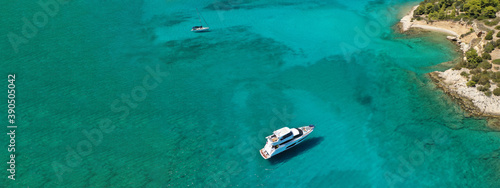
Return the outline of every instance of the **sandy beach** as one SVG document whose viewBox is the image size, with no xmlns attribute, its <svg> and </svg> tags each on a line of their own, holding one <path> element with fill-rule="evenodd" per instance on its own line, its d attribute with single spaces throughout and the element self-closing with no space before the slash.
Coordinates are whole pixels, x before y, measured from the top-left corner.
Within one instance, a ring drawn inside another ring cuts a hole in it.
<svg viewBox="0 0 500 188">
<path fill-rule="evenodd" d="M 466 24 L 457 22 L 445 21 L 435 21 L 431 23 L 427 23 L 427 22 L 423 20 L 417 21 L 419 20 L 412 20 L 413 18 L 413 14 L 414 10 L 418 8 L 418 6 L 414 6 L 409 13 L 404 16 L 401 20 L 402 26 L 402 30 L 403 32 L 408 30 L 411 28 L 421 28 L 427 30 L 440 32 L 452 35 L 453 36 L 458 37 L 462 34 L 464 34 L 470 31 L 471 26 L 467 26 Z"/>
</svg>

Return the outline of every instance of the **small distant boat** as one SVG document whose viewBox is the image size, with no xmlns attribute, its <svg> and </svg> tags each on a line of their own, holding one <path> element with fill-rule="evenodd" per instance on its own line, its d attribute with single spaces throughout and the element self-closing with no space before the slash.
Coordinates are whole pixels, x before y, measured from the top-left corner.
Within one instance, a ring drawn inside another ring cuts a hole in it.
<svg viewBox="0 0 500 188">
<path fill-rule="evenodd" d="M 191 31 L 194 32 L 208 32 L 209 30 L 208 24 L 205 20 L 201 15 L 198 10 L 199 9 L 196 9 L 199 17 L 200 25 L 201 26 L 196 26 L 192 27 Z M 201 22 L 202 18 L 203 20 L 207 26 L 208 27 L 203 27 L 202 20 Z"/>
<path fill-rule="evenodd" d="M 272 135 L 266 137 L 267 141 L 265 147 L 259 151 L 261 155 L 264 159 L 268 159 L 280 153 L 293 147 L 301 142 L 314 130 L 315 126 L 313 125 L 306 126 L 297 128 L 292 128 L 284 127 L 275 131 L 274 131 Z"/>
</svg>

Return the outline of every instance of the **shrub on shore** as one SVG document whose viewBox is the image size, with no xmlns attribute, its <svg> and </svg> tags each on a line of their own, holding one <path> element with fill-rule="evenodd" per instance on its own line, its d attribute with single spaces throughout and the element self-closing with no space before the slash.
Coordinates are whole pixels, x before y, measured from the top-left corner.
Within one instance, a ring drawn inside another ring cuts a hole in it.
<svg viewBox="0 0 500 188">
<path fill-rule="evenodd" d="M 495 88 L 497 89 L 493 90 L 493 94 L 496 96 L 500 96 L 500 88 Z"/>
<path fill-rule="evenodd" d="M 466 78 L 470 77 L 469 76 L 469 74 L 465 71 L 463 71 L 459 74 L 462 76 Z"/>
<path fill-rule="evenodd" d="M 500 25 L 498 26 L 496 26 L 495 29 L 500 30 Z"/>
<path fill-rule="evenodd" d="M 488 75 L 486 74 L 476 74 L 472 76 L 471 81 L 472 81 L 476 84 L 483 85 L 489 84 L 489 80 L 490 80 Z"/>
<path fill-rule="evenodd" d="M 482 72 L 484 73 L 475 74 L 472 76 L 470 81 L 472 81 L 476 84 L 482 85 L 486 85 L 490 83 L 490 81 L 489 74 L 486 72 Z"/>
<path fill-rule="evenodd" d="M 471 27 L 471 30 L 464 34 L 460 35 L 460 38 L 462 38 L 471 34 L 475 32 L 474 31 Z M 499 38 L 499 40 L 500 40 L 500 39 Z"/>
<path fill-rule="evenodd" d="M 477 90 L 485 92 L 485 91 L 489 91 L 490 87 L 491 87 L 489 83 L 487 84 L 486 84 L 483 86 L 481 86 L 477 87 Z"/>
<path fill-rule="evenodd" d="M 471 81 L 475 81 L 473 82 L 476 83 L 478 82 L 480 78 L 480 74 L 476 74 L 471 77 Z"/>
<path fill-rule="evenodd" d="M 490 53 L 492 52 L 497 44 L 496 42 L 490 41 L 492 42 L 488 42 L 484 47 L 485 52 Z"/>
<path fill-rule="evenodd" d="M 500 39 L 497 39 L 495 42 L 495 47 L 500 47 Z"/>
<path fill-rule="evenodd" d="M 467 82 L 466 86 L 467 85 L 469 87 L 475 87 L 476 83 L 477 82 L 475 82 L 471 80 L 472 81 Z"/>
<path fill-rule="evenodd" d="M 495 19 L 491 21 L 484 21 L 485 25 L 489 26 L 493 26 L 498 24 L 500 21 L 500 20 L 496 19 Z M 480 16 L 479 18 L 478 16 L 478 19 L 481 18 Z M 483 18 L 484 20 L 484 17 L 481 17 Z"/>
<path fill-rule="evenodd" d="M 486 87 L 482 86 L 478 86 L 477 89 L 479 91 L 480 91 L 484 92 L 488 90 Z"/>
<path fill-rule="evenodd" d="M 463 66 L 464 66 L 462 62 L 458 63 L 451 69 L 456 70 L 461 70 L 459 69 L 463 68 Z"/>
<path fill-rule="evenodd" d="M 487 60 L 491 60 L 491 56 L 488 52 L 484 52 L 482 55 L 482 59 L 485 60 L 486 59 Z"/>
<path fill-rule="evenodd" d="M 492 42 L 488 42 L 491 43 L 493 45 L 493 49 L 497 46 L 498 46 L 497 42 L 495 41 L 490 41 Z"/>
<path fill-rule="evenodd" d="M 492 68 L 492 64 L 491 64 L 487 61 L 482 61 L 484 62 L 480 63 L 479 67 L 483 68 L 485 70 L 491 69 Z"/>
<path fill-rule="evenodd" d="M 496 59 L 491 62 L 494 64 L 500 65 L 500 59 Z"/>
<path fill-rule="evenodd" d="M 470 70 L 470 74 L 474 74 L 473 75 L 481 73 L 481 69 L 480 68 L 477 68 Z"/>
<path fill-rule="evenodd" d="M 485 37 L 485 40 L 492 40 L 493 38 L 493 31 L 488 31 L 488 32 Z"/>
<path fill-rule="evenodd" d="M 491 76 L 490 76 L 493 82 L 500 83 L 500 72 L 496 72 L 496 73 L 491 72 Z"/>
<path fill-rule="evenodd" d="M 488 97 L 490 97 L 492 94 L 492 92 L 488 90 L 489 91 L 484 92 L 484 94 Z"/>
</svg>

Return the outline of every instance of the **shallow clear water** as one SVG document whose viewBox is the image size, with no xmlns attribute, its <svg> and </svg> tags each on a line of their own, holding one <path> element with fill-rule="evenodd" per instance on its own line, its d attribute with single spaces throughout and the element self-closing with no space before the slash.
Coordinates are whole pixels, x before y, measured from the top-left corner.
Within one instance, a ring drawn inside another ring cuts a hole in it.
<svg viewBox="0 0 500 188">
<path fill-rule="evenodd" d="M 488 129 L 484 119 L 471 118 L 432 84 L 424 74 L 436 70 L 445 70 L 451 66 L 440 62 L 451 61 L 458 57 L 452 44 L 439 34 L 428 34 L 412 37 L 394 33 L 392 27 L 402 15 L 399 11 L 419 2 L 393 1 L 168 1 L 149 0 L 145 1 L 73 1 L 60 7 L 60 11 L 26 44 L 20 46 L 16 54 L 7 40 L 1 42 L 1 76 L 16 72 L 18 121 L 17 181 L 2 180 L 7 187 L 90 187 L 183 187 L 188 186 L 205 187 L 244 186 L 282 187 L 286 186 L 309 187 L 479 187 L 498 186 L 498 158 L 499 134 Z M 258 151 L 265 143 L 264 138 L 275 129 L 285 126 L 296 127 L 315 123 L 317 129 L 302 144 L 269 160 L 263 160 Z M 20 35 L 24 17 L 29 17 L 42 10 L 35 2 L 1 2 L 1 34 L 12 32 Z M 93 144 L 90 150 L 82 146 L 88 139 L 84 132 L 98 130 L 101 120 L 110 120 L 116 128 L 102 136 L 101 142 Z M 168 75 L 159 77 L 158 86 L 135 99 L 129 96 L 143 85 L 144 78 L 157 67 Z M 199 24 L 195 8 L 199 8 L 213 31 L 206 33 L 190 33 L 190 27 Z M 7 161 L 8 153 L 4 151 L 0 159 Z"/>
</svg>

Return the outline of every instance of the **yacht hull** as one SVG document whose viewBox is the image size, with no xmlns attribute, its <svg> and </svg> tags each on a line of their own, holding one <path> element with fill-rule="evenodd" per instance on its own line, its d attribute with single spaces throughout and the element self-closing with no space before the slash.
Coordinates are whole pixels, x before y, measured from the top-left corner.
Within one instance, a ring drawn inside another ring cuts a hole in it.
<svg viewBox="0 0 500 188">
<path fill-rule="evenodd" d="M 207 27 L 203 27 L 203 28 L 196 29 L 192 29 L 191 31 L 197 33 L 203 32 L 207 32 L 211 30 Z"/>
<path fill-rule="evenodd" d="M 273 145 L 273 142 L 269 139 L 263 149 L 260 150 L 260 154 L 264 159 L 268 159 L 291 148 L 297 145 L 306 139 L 313 130 L 314 129 L 314 125 L 309 125 L 311 126 L 307 126 L 298 128 L 299 129 L 301 129 L 301 134 L 288 141 L 282 143 L 277 145 Z"/>
</svg>

